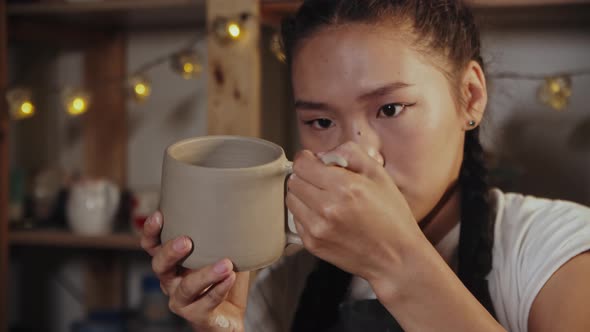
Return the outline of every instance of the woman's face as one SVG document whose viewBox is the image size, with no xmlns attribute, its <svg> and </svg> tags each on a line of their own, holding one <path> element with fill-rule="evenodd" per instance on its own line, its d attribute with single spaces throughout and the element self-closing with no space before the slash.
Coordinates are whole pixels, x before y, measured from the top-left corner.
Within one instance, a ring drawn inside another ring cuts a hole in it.
<svg viewBox="0 0 590 332">
<path fill-rule="evenodd" d="M 292 76 L 299 133 L 303 147 L 317 153 L 330 150 L 348 141 L 358 142 L 368 153 L 372 148 L 384 159 L 384 166 L 408 202 L 418 222 L 431 211 L 458 176 L 462 159 L 466 119 L 455 103 L 449 81 L 439 69 L 421 53 L 410 47 L 410 42 L 394 29 L 361 24 L 352 24 L 323 28 L 298 43 L 292 62 Z"/>
</svg>

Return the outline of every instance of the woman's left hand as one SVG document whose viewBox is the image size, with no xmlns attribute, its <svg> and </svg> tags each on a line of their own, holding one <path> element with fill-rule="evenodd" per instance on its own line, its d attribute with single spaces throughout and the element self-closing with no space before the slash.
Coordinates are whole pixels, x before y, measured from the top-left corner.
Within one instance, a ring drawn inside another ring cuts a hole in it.
<svg viewBox="0 0 590 332">
<path fill-rule="evenodd" d="M 378 283 L 396 277 L 390 274 L 401 268 L 418 243 L 426 240 L 419 228 L 405 199 L 391 178 L 379 162 L 372 158 L 356 143 L 348 142 L 327 153 L 342 156 L 348 163 L 346 168 L 326 165 L 310 151 L 305 150 L 298 154 L 294 162 L 294 173 L 289 180 L 286 204 L 294 216 L 296 226 L 305 246 L 312 254 L 370 282 L 375 290 Z"/>
</svg>

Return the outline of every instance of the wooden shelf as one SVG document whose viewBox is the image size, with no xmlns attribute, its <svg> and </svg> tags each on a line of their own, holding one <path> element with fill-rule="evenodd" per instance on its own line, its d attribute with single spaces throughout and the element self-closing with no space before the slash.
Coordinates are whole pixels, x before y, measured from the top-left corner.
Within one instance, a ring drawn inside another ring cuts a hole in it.
<svg viewBox="0 0 590 332">
<path fill-rule="evenodd" d="M 105 1 L 69 2 L 54 2 L 27 4 L 8 4 L 7 9 L 9 15 L 40 15 L 63 14 L 98 13 L 102 12 L 125 11 L 158 10 L 164 9 L 179 8 L 185 9 L 190 8 L 197 8 L 203 5 L 205 1 L 199 0 L 107 0 Z"/>
<path fill-rule="evenodd" d="M 8 4 L 7 13 L 12 21 L 19 20 L 29 23 L 33 20 L 42 23 L 74 24 L 82 26 L 117 28 L 146 28 L 155 27 L 159 28 L 174 27 L 197 27 L 205 22 L 205 0 L 99 0 L 84 2 L 55 2 L 20 4 Z M 270 21 L 274 22 L 284 15 L 294 13 L 302 2 L 301 0 L 261 0 L 262 21 L 266 23 Z"/>
<path fill-rule="evenodd" d="M 205 0 L 104 0 L 102 1 L 94 1 L 70 3 L 62 2 L 54 2 L 27 4 L 11 4 L 7 6 L 8 17 L 14 22 L 67 25 L 71 26 L 99 28 L 111 30 L 124 28 L 129 29 L 192 27 L 196 29 L 203 24 L 205 17 Z"/>
<path fill-rule="evenodd" d="M 87 14 L 94 14 L 120 12 L 138 12 L 154 10 L 161 11 L 161 10 L 178 9 L 184 10 L 197 9 L 203 9 L 205 5 L 205 0 L 98 0 L 94 1 L 74 2 L 49 2 L 17 4 L 7 4 L 7 10 L 8 16 L 35 16 L 58 15 Z M 529 7 L 574 5 L 590 4 L 590 0 L 468 0 L 468 2 L 476 8 L 521 7 Z M 295 12 L 303 1 L 301 0 L 261 0 L 261 8 L 263 12 L 267 12 L 281 14 L 289 14 Z"/>
<path fill-rule="evenodd" d="M 544 6 L 567 5 L 583 4 L 587 4 L 590 2 L 587 0 L 468 0 L 468 4 L 469 3 L 476 7 L 535 7 Z"/>
<path fill-rule="evenodd" d="M 204 26 L 206 9 L 205 0 L 98 0 L 83 2 L 49 2 L 22 4 L 11 4 L 7 6 L 7 13 L 11 21 L 10 26 L 35 24 L 43 26 L 51 25 L 66 30 L 74 25 L 77 30 L 99 29 L 108 30 L 119 29 L 182 28 L 191 27 L 197 29 Z M 507 23 L 526 24 L 586 24 L 590 15 L 590 0 L 470 0 L 476 14 L 492 24 L 501 26 Z M 277 26 L 283 17 L 293 14 L 302 2 L 301 0 L 261 0 L 261 19 L 264 24 Z"/>
<path fill-rule="evenodd" d="M 590 26 L 590 0 L 466 0 L 472 7 L 475 15 L 482 27 L 533 27 L 552 26 L 563 27 L 570 26 L 581 27 Z M 301 0 L 288 0 L 282 1 L 262 0 L 262 6 L 261 10 L 264 22 L 277 27 L 283 17 L 293 14 L 302 2 Z"/>
<path fill-rule="evenodd" d="M 11 246 L 32 246 L 55 247 L 68 247 L 94 249 L 131 250 L 140 250 L 139 237 L 131 234 L 113 234 L 102 236 L 85 236 L 77 235 L 67 231 L 45 230 L 13 230 L 9 232 L 9 242 Z"/>
</svg>

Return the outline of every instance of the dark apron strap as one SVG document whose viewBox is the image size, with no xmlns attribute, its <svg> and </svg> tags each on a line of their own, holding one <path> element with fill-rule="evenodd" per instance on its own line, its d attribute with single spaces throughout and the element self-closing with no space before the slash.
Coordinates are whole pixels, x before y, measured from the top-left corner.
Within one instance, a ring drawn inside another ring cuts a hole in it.
<svg viewBox="0 0 590 332">
<path fill-rule="evenodd" d="M 403 330 L 383 305 L 377 300 L 364 300 L 344 302 L 339 307 L 339 318 L 337 325 L 328 330 L 330 332 L 402 332 Z"/>
</svg>

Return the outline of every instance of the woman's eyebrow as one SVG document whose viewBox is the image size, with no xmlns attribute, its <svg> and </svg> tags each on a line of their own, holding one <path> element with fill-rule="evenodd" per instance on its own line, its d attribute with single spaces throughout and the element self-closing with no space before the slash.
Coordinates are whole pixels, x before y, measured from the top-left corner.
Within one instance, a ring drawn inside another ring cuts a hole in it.
<svg viewBox="0 0 590 332">
<path fill-rule="evenodd" d="M 294 105 L 295 109 L 302 110 L 323 110 L 327 111 L 332 109 L 326 104 L 321 102 L 308 101 L 302 100 L 295 100 Z"/>
<path fill-rule="evenodd" d="M 393 82 L 367 92 L 360 95 L 357 99 L 363 101 L 377 97 L 380 97 L 388 94 L 396 90 L 405 88 L 413 86 L 413 84 L 402 82 Z"/>
<path fill-rule="evenodd" d="M 396 90 L 405 88 L 413 86 L 413 84 L 402 82 L 393 82 L 377 88 L 368 92 L 362 94 L 356 99 L 361 100 L 366 100 L 381 96 L 386 95 Z M 334 109 L 327 104 L 322 102 L 308 101 L 299 99 L 295 99 L 294 106 L 296 110 L 321 110 L 328 111 Z"/>
</svg>

